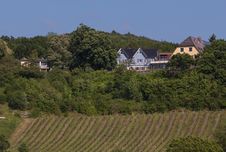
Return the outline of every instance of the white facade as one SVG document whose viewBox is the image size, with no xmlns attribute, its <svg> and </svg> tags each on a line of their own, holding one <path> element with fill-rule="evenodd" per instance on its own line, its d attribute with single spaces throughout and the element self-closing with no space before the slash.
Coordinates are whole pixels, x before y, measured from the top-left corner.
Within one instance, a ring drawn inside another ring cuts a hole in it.
<svg viewBox="0 0 226 152">
<path fill-rule="evenodd" d="M 156 59 L 152 58 L 154 59 L 150 58 L 147 58 L 145 54 L 141 48 L 140 48 L 137 50 L 128 58 L 128 53 L 126 56 L 122 49 L 119 50 L 118 53 L 117 63 L 120 64 L 126 64 L 127 68 L 127 69 L 139 71 L 144 71 L 148 70 L 150 63 Z"/>
<path fill-rule="evenodd" d="M 144 55 L 141 49 L 138 49 L 136 53 L 134 55 L 132 59 L 132 61 L 131 65 L 143 66 L 147 65 L 147 60 Z"/>
<path fill-rule="evenodd" d="M 45 69 L 49 68 L 46 62 L 39 61 L 39 63 L 38 64 L 40 69 Z"/>
<path fill-rule="evenodd" d="M 127 68 L 127 69 L 131 70 L 142 71 L 153 70 L 160 69 L 164 69 L 169 61 L 169 60 L 168 56 L 167 59 L 162 59 L 159 53 L 158 54 L 158 50 L 152 49 L 144 49 L 138 48 L 140 49 L 120 49 L 118 52 L 117 64 L 125 64 Z M 165 56 L 167 56 L 166 54 Z"/>
<path fill-rule="evenodd" d="M 127 56 L 126 58 L 125 54 L 122 53 L 121 48 L 118 52 L 118 56 L 117 61 L 118 64 L 126 63 L 127 61 Z"/>
</svg>

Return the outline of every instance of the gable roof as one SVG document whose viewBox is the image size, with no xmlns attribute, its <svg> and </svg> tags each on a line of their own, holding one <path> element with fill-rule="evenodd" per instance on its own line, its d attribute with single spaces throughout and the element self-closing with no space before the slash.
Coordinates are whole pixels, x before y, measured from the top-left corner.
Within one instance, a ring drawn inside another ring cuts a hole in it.
<svg viewBox="0 0 226 152">
<path fill-rule="evenodd" d="M 137 51 L 137 49 L 129 48 L 121 48 L 120 50 L 128 59 L 132 59 L 132 58 Z"/>
<path fill-rule="evenodd" d="M 158 50 L 156 49 L 143 49 L 141 48 L 137 49 L 127 48 L 122 48 L 118 51 L 121 51 L 128 59 L 132 59 L 136 52 L 139 50 L 142 52 L 146 59 L 147 58 L 154 58 L 158 56 Z"/>
<path fill-rule="evenodd" d="M 158 56 L 158 50 L 156 49 L 142 49 L 145 54 L 147 58 L 154 58 Z"/>
<path fill-rule="evenodd" d="M 201 52 L 202 50 L 203 52 L 205 45 L 206 47 L 206 42 L 201 39 L 200 37 L 197 38 L 195 37 L 190 36 L 182 42 L 179 46 L 182 47 L 194 46 L 197 50 Z"/>
</svg>

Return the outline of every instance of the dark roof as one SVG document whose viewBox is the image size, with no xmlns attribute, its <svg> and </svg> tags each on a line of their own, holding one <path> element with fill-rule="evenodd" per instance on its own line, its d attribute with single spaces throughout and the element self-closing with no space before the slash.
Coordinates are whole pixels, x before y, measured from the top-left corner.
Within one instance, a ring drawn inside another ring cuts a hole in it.
<svg viewBox="0 0 226 152">
<path fill-rule="evenodd" d="M 146 56 L 146 58 L 154 58 L 158 56 L 158 50 L 156 49 L 142 49 Z"/>
<path fill-rule="evenodd" d="M 44 58 L 40 58 L 40 59 L 35 60 L 38 62 L 48 62 L 48 60 Z"/>
<path fill-rule="evenodd" d="M 158 56 L 158 50 L 156 49 L 144 49 L 140 48 L 142 52 L 143 52 L 145 57 L 148 58 L 154 58 Z M 129 59 L 132 59 L 134 55 L 139 49 L 127 48 L 122 48 L 120 49 L 123 54 Z"/>
<path fill-rule="evenodd" d="M 191 37 L 189 37 L 182 42 L 179 46 L 181 47 L 185 47 L 192 46 L 197 47 L 195 48 L 199 51 L 203 51 L 204 47 L 206 46 L 206 42 L 204 41 L 199 37 L 198 38 L 190 36 Z"/>
<path fill-rule="evenodd" d="M 124 55 L 129 59 L 132 59 L 133 55 L 136 53 L 137 49 L 129 48 L 122 48 L 121 50 Z"/>
</svg>

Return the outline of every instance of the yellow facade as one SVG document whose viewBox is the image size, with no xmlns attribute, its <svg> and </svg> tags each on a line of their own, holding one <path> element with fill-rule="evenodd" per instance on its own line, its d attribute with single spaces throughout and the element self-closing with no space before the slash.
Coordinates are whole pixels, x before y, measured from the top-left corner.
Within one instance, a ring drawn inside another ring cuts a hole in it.
<svg viewBox="0 0 226 152">
<path fill-rule="evenodd" d="M 174 50 L 173 55 L 175 55 L 179 53 L 181 54 L 185 54 L 184 53 L 189 55 L 193 57 L 194 57 L 199 54 L 199 52 L 196 48 L 191 46 L 192 47 L 177 47 L 175 51 Z"/>
</svg>

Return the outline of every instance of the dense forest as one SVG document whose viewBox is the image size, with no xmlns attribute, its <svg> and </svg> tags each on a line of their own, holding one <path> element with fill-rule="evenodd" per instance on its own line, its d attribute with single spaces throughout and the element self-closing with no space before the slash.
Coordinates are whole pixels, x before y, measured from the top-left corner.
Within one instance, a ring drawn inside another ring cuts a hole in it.
<svg viewBox="0 0 226 152">
<path fill-rule="evenodd" d="M 125 114 L 130 114 L 134 112 L 141 113 L 149 113 L 169 111 L 180 108 L 185 108 L 195 110 L 209 109 L 210 110 L 225 109 L 226 105 L 226 40 L 212 40 L 211 45 L 205 48 L 204 52 L 194 59 L 187 55 L 177 55 L 172 58 L 166 69 L 159 71 L 153 71 L 149 73 L 142 74 L 131 71 L 127 71 L 123 65 L 119 66 L 116 65 L 117 49 L 121 47 L 145 47 L 157 48 L 162 51 L 173 51 L 176 45 L 168 42 L 160 42 L 137 36 L 130 34 L 123 35 L 116 32 L 109 33 L 98 31 L 84 25 L 82 25 L 73 32 L 68 34 L 62 35 L 49 34 L 48 36 L 39 36 L 31 38 L 18 38 L 2 36 L 0 43 L 0 104 L 7 104 L 11 109 L 30 110 L 32 116 L 36 116 L 43 112 L 58 114 L 77 111 L 77 112 L 89 115 L 102 115 L 118 113 Z M 27 68 L 20 66 L 19 59 L 25 57 L 30 59 L 47 58 L 53 70 L 47 72 L 41 72 L 34 66 Z"/>
</svg>

